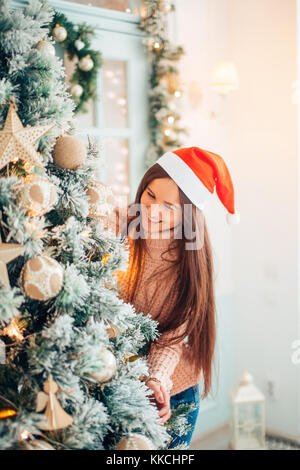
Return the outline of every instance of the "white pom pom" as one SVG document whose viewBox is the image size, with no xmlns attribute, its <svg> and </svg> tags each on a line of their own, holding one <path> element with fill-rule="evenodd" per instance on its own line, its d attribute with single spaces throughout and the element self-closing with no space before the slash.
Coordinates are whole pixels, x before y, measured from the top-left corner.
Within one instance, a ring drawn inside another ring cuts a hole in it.
<svg viewBox="0 0 300 470">
<path fill-rule="evenodd" d="M 227 222 L 229 224 L 239 224 L 240 220 L 240 216 L 239 212 L 234 212 L 236 213 L 232 214 L 228 212 L 226 216 Z"/>
</svg>

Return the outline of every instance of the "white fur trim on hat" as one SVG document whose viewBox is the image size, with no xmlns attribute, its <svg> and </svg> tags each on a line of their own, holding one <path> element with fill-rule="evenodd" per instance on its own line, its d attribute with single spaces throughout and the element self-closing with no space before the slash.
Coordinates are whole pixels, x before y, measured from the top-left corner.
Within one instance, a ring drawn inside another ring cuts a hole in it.
<svg viewBox="0 0 300 470">
<path fill-rule="evenodd" d="M 191 169 L 182 159 L 172 152 L 167 152 L 154 163 L 159 163 L 195 206 L 202 210 L 213 193 L 211 193 Z"/>
<path fill-rule="evenodd" d="M 240 213 L 238 212 L 234 212 L 236 213 L 232 214 L 228 212 L 226 215 L 227 223 L 230 224 L 239 224 L 240 220 Z"/>
</svg>

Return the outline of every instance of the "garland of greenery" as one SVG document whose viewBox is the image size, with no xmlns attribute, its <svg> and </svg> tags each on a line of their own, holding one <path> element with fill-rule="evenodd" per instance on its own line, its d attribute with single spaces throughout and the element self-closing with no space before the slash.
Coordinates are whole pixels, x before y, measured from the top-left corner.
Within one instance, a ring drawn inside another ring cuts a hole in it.
<svg viewBox="0 0 300 470">
<path fill-rule="evenodd" d="M 91 49 L 91 39 L 95 34 L 94 28 L 84 23 L 76 25 L 69 21 L 63 13 L 59 12 L 55 12 L 52 22 L 49 27 L 49 32 L 60 44 L 67 53 L 70 60 L 77 56 L 76 68 L 69 82 L 73 84 L 70 88 L 70 92 L 76 105 L 75 113 L 88 111 L 86 104 L 90 99 L 95 100 L 97 97 L 97 73 L 102 64 L 102 57 L 101 52 Z"/>
<path fill-rule="evenodd" d="M 186 130 L 180 125 L 180 117 L 176 101 L 182 96 L 182 91 L 179 80 L 179 71 L 176 64 L 184 53 L 182 46 L 173 46 L 168 39 L 167 16 L 169 12 L 175 10 L 174 4 L 168 0 L 145 0 L 144 4 L 146 11 L 146 15 L 140 20 L 139 28 L 148 35 L 144 42 L 147 47 L 151 66 L 149 98 L 149 109 L 150 143 L 146 157 L 146 168 L 152 166 L 155 161 L 167 151 L 180 147 L 182 143 L 180 139 L 180 134 L 187 134 Z"/>
</svg>

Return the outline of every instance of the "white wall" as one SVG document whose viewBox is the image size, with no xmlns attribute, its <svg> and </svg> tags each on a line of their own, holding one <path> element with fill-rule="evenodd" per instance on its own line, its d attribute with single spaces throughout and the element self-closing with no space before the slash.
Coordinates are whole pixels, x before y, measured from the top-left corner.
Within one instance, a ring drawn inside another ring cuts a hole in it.
<svg viewBox="0 0 300 470">
<path fill-rule="evenodd" d="M 297 385 L 300 367 L 291 363 L 292 342 L 299 337 L 298 274 L 299 245 L 298 240 L 299 209 L 298 202 L 299 189 L 297 135 L 297 106 L 292 103 L 292 84 L 297 77 L 296 18 L 296 0 L 177 0 L 177 42 L 185 46 L 187 54 L 180 63 L 181 75 L 187 89 L 182 104 L 183 122 L 191 132 L 185 145 L 196 145 L 219 153 L 228 164 L 235 189 L 237 207 L 241 214 L 240 226 L 228 227 L 225 220 L 226 210 L 217 198 L 208 206 L 207 217 L 216 260 L 217 282 L 217 295 L 221 298 L 230 296 L 233 303 L 232 311 L 226 313 L 227 326 L 225 339 L 229 340 L 228 325 L 232 334 L 232 359 L 230 355 L 222 370 L 236 382 L 245 368 L 254 376 L 256 384 L 267 394 L 266 382 L 268 378 L 275 380 L 277 399 L 272 401 L 267 396 L 267 428 L 289 436 L 300 437 L 299 389 Z M 209 87 L 212 69 L 215 62 L 224 59 L 233 60 L 237 67 L 241 86 L 222 103 Z M 197 81 L 203 94 L 201 106 L 193 108 L 188 92 L 191 82 Z M 211 109 L 221 113 L 218 120 L 210 119 Z M 220 423 L 226 415 L 219 410 Z M 218 420 L 214 418 L 211 423 L 216 424 Z"/>
<path fill-rule="evenodd" d="M 266 394 L 266 380 L 270 378 L 276 381 L 278 400 L 267 400 L 267 428 L 300 438 L 297 379 L 299 368 L 291 363 L 291 343 L 298 337 L 297 328 L 299 320 L 298 297 L 298 254 L 299 248 L 298 235 L 299 213 L 297 196 L 298 188 L 297 108 L 292 102 L 292 82 L 297 78 L 296 57 L 296 0 L 228 0 L 229 18 L 229 36 L 230 54 L 239 69 L 241 83 L 239 91 L 233 96 L 228 117 L 231 153 L 237 178 L 237 187 L 243 222 L 233 234 L 233 262 L 235 291 L 234 330 L 234 378 L 238 376 L 245 365 L 255 377 L 257 383 Z"/>
</svg>

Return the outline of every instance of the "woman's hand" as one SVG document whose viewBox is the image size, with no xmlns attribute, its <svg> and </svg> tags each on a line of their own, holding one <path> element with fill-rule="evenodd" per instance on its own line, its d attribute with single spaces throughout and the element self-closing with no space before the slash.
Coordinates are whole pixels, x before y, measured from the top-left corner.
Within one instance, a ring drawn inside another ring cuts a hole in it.
<svg viewBox="0 0 300 470">
<path fill-rule="evenodd" d="M 161 424 L 165 423 L 171 416 L 170 403 L 170 396 L 162 384 L 157 382 L 150 379 L 146 383 L 149 389 L 153 390 L 154 394 L 154 398 L 158 409 L 159 411 L 159 415 L 162 419 L 161 420 Z"/>
</svg>

